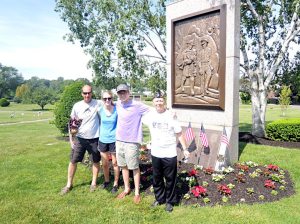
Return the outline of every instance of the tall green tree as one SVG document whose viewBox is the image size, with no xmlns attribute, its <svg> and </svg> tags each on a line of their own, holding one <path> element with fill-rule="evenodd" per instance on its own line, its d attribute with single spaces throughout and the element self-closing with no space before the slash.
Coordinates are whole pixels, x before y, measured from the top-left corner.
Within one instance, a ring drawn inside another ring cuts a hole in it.
<svg viewBox="0 0 300 224">
<path fill-rule="evenodd" d="M 63 135 L 67 135 L 68 133 L 68 122 L 70 118 L 71 111 L 74 104 L 79 101 L 82 100 L 81 91 L 83 85 L 88 83 L 85 83 L 81 81 L 75 81 L 75 82 L 65 87 L 62 96 L 59 101 L 55 104 L 54 115 L 54 122 L 53 122 Z"/>
<path fill-rule="evenodd" d="M 288 64 L 283 66 L 283 67 L 278 74 L 274 82 L 279 86 L 290 86 L 290 88 L 292 92 L 293 99 L 293 103 L 300 103 L 300 51 L 295 57 L 293 61 L 292 61 Z"/>
<path fill-rule="evenodd" d="M 42 108 L 40 109 L 44 110 L 44 107 L 48 104 L 53 104 L 55 99 L 55 93 L 51 89 L 43 87 L 37 87 L 39 88 L 35 88 L 31 95 L 32 97 L 32 102 L 37 104 Z"/>
<path fill-rule="evenodd" d="M 166 44 L 165 40 L 166 30 L 165 7 L 164 0 L 153 1 L 147 0 L 79 0 L 56 0 L 56 10 L 64 21 L 69 25 L 70 33 L 66 35 L 66 39 L 72 42 L 79 41 L 85 52 L 91 56 L 91 60 L 88 65 L 92 67 L 95 73 L 95 80 L 97 85 L 104 85 L 108 81 L 108 87 L 114 87 L 118 84 L 119 80 L 125 80 L 135 88 L 135 80 L 144 80 L 145 77 L 157 76 L 156 72 L 160 71 L 160 81 L 166 83 L 166 72 L 165 68 L 166 56 Z"/>
<path fill-rule="evenodd" d="M 252 134 L 261 137 L 265 136 L 265 119 L 267 100 L 267 92 L 271 82 L 273 80 L 284 61 L 289 61 L 289 52 L 292 43 L 299 44 L 300 24 L 300 0 L 241 0 L 241 48 L 243 59 L 242 68 L 243 76 L 250 81 L 250 90 L 252 105 Z"/>
<path fill-rule="evenodd" d="M 6 97 L 7 98 L 13 98 L 13 97 L 18 86 L 24 82 L 24 80 L 21 74 L 19 74 L 17 69 L 13 67 L 7 66 L 5 66 L 0 63 L 0 98 Z"/>
<path fill-rule="evenodd" d="M 282 115 L 283 116 L 285 116 L 285 113 L 287 109 L 291 102 L 290 95 L 291 97 L 292 92 L 289 86 L 283 86 L 280 93 L 279 103 L 281 107 Z"/>
</svg>

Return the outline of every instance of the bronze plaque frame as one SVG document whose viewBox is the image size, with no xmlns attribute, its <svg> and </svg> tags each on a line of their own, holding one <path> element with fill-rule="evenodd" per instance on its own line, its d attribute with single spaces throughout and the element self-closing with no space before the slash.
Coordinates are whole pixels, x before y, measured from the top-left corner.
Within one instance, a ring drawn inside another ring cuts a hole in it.
<svg viewBox="0 0 300 224">
<path fill-rule="evenodd" d="M 226 4 L 223 5 L 181 17 L 172 20 L 171 23 L 171 87 L 172 95 L 171 99 L 172 107 L 183 108 L 219 110 L 225 110 L 225 78 L 226 56 Z"/>
</svg>

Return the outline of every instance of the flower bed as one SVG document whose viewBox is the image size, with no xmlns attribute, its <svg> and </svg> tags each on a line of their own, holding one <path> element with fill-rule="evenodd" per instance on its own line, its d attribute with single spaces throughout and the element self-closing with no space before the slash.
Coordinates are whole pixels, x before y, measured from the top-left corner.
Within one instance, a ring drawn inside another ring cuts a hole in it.
<svg viewBox="0 0 300 224">
<path fill-rule="evenodd" d="M 262 166 L 250 161 L 249 162 L 237 163 L 230 167 L 228 167 L 221 172 L 216 172 L 211 168 L 202 169 L 204 168 L 192 164 L 178 163 L 178 175 L 177 190 L 179 203 L 186 205 L 201 206 L 211 206 L 221 204 L 234 204 L 243 203 L 252 204 L 257 202 L 262 203 L 274 201 L 287 197 L 295 193 L 291 179 L 287 170 L 284 170 L 273 164 Z M 151 163 L 146 164 L 141 164 L 141 190 L 149 194 L 153 194 L 152 183 L 152 172 Z"/>
</svg>

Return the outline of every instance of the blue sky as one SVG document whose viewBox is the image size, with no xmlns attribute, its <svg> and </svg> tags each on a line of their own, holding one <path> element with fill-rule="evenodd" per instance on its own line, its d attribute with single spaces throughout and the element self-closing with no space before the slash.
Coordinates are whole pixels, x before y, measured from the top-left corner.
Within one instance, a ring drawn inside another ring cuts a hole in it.
<svg viewBox="0 0 300 224">
<path fill-rule="evenodd" d="M 68 31 L 67 25 L 60 19 L 59 14 L 54 11 L 55 4 L 55 0 L 0 0 L 0 63 L 5 66 L 11 66 L 17 69 L 23 75 L 24 79 L 28 79 L 33 76 L 52 80 L 60 76 L 66 79 L 74 79 L 82 77 L 92 79 L 92 71 L 87 69 L 88 56 L 83 53 L 83 49 L 80 48 L 79 44 L 75 45 L 62 39 Z"/>
</svg>

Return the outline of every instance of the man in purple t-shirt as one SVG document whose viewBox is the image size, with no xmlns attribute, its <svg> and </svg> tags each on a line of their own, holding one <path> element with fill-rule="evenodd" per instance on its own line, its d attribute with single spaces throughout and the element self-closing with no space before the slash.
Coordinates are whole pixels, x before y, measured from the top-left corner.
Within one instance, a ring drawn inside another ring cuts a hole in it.
<svg viewBox="0 0 300 224">
<path fill-rule="evenodd" d="M 117 196 L 118 199 L 123 199 L 126 195 L 130 194 L 129 174 L 129 170 L 133 170 L 134 181 L 135 189 L 135 195 L 133 200 L 135 204 L 139 204 L 141 198 L 139 192 L 140 178 L 139 159 L 138 161 L 140 144 L 142 141 L 142 128 L 141 117 L 149 111 L 149 107 L 138 101 L 133 101 L 130 97 L 129 87 L 125 84 L 120 84 L 117 88 L 117 92 L 119 99 L 116 104 L 116 107 L 118 115 L 118 121 L 116 131 L 116 154 L 118 166 L 122 168 L 122 173 L 124 184 L 124 191 Z"/>
</svg>

